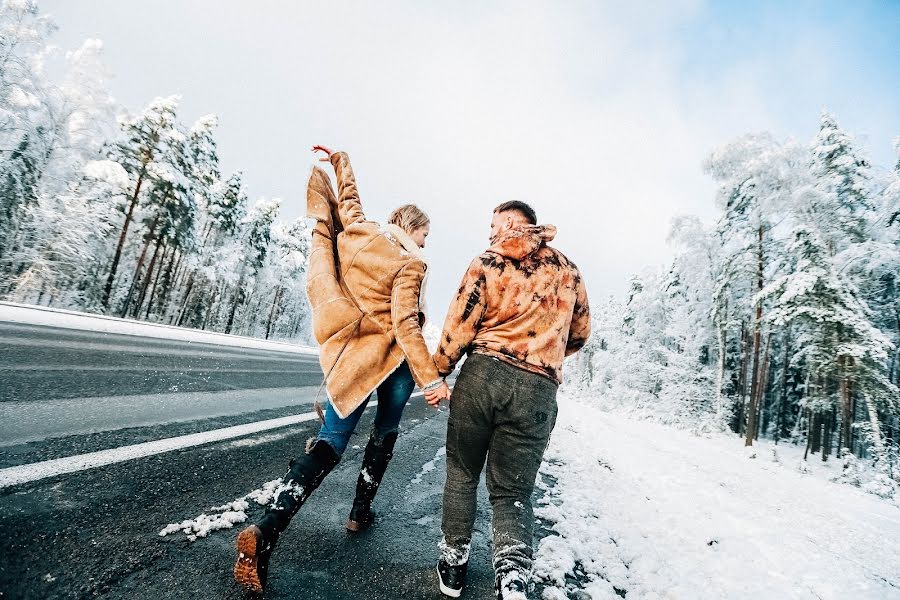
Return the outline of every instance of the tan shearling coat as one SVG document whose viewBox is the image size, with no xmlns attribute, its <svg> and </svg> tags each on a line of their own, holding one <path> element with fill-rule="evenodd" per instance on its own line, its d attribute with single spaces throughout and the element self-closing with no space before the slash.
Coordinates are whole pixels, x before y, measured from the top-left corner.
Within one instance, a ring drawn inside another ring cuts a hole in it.
<svg viewBox="0 0 900 600">
<path fill-rule="evenodd" d="M 344 418 L 353 412 L 403 361 L 407 361 L 416 384 L 423 389 L 438 385 L 441 380 L 422 335 L 420 320 L 420 290 L 427 267 L 423 260 L 403 247 L 403 242 L 376 222 L 366 220 L 359 197 L 355 179 L 347 154 L 339 151 L 330 157 L 335 169 L 339 192 L 336 200 L 328 176 L 319 168 L 313 170 L 307 191 L 308 215 L 318 220 L 313 236 L 307 287 L 313 314 L 314 335 L 321 346 L 320 361 L 326 379 L 325 386 L 330 400 L 337 413 Z"/>
</svg>

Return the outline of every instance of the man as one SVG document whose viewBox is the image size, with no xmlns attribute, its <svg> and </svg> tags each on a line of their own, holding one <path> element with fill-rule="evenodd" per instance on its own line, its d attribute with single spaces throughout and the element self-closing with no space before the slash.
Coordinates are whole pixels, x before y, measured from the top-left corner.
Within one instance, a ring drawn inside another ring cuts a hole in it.
<svg viewBox="0 0 900 600">
<path fill-rule="evenodd" d="M 464 352 L 468 354 L 452 392 L 446 445 L 447 467 L 438 571 L 441 592 L 458 598 L 463 588 L 475 515 L 477 485 L 487 459 L 486 481 L 493 510 L 493 559 L 497 599 L 525 599 L 532 561 L 533 510 L 531 500 L 535 478 L 557 416 L 556 395 L 564 357 L 574 353 L 586 343 L 590 332 L 590 319 L 586 289 L 578 269 L 562 253 L 546 244 L 555 237 L 556 228 L 550 225 L 538 226 L 534 210 L 524 202 L 510 201 L 495 208 L 491 224 L 490 248 L 471 262 L 448 312 L 435 363 L 442 377 L 450 374 Z"/>
</svg>

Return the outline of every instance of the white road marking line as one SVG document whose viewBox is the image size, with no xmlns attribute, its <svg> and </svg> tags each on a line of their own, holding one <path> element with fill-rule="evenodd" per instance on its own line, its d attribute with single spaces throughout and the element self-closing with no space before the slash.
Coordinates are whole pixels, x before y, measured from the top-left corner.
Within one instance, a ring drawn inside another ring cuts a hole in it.
<svg viewBox="0 0 900 600">
<path fill-rule="evenodd" d="M 0 489 L 63 474 L 71 473 L 172 451 L 248 435 L 317 419 L 315 411 L 298 415 L 267 420 L 198 433 L 159 440 L 23 465 L 0 469 Z M 369 402 L 366 410 L 378 404 L 375 402 Z M 423 393 L 419 392 L 410 397 L 421 397 Z"/>
</svg>

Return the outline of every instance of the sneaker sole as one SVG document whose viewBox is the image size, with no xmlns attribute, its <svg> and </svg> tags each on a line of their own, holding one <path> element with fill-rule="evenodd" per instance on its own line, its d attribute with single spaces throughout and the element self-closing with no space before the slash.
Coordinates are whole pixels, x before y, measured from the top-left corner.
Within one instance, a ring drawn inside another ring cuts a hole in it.
<svg viewBox="0 0 900 600">
<path fill-rule="evenodd" d="M 457 598 L 461 595 L 463 589 L 456 590 L 446 587 L 443 583 L 440 574 L 440 570 L 436 566 L 436 571 L 438 576 L 438 580 L 439 586 L 441 593 L 445 595 L 450 597 Z"/>
<path fill-rule="evenodd" d="M 263 591 L 257 568 L 258 563 L 257 550 L 258 543 L 261 538 L 261 532 L 255 525 L 245 529 L 239 534 L 236 544 L 238 557 L 233 570 L 235 581 L 250 591 L 259 593 Z"/>
</svg>

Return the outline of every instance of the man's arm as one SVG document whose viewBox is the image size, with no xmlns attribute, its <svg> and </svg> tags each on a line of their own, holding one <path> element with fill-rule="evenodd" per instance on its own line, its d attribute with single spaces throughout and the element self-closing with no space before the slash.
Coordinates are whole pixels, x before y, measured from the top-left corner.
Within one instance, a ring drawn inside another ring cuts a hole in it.
<svg viewBox="0 0 900 600">
<path fill-rule="evenodd" d="M 470 265 L 464 277 L 457 293 L 449 308 L 438 349 L 434 356 L 434 361 L 441 376 L 445 377 L 453 371 L 462 354 L 475 338 L 487 305 L 485 290 L 486 282 L 484 270 L 480 258 L 476 258 Z"/>
<path fill-rule="evenodd" d="M 590 312 L 586 288 L 584 281 L 580 273 L 577 273 L 576 292 L 576 299 L 573 312 L 565 354 L 567 356 L 575 353 L 585 345 L 590 335 L 591 329 L 591 321 Z"/>
<path fill-rule="evenodd" d="M 425 273 L 425 265 L 420 261 L 413 261 L 400 270 L 393 283 L 391 303 L 391 314 L 396 340 L 406 356 L 408 365 L 416 383 L 423 391 L 439 387 L 442 382 L 423 337 L 418 316 L 421 283 Z"/>
</svg>

